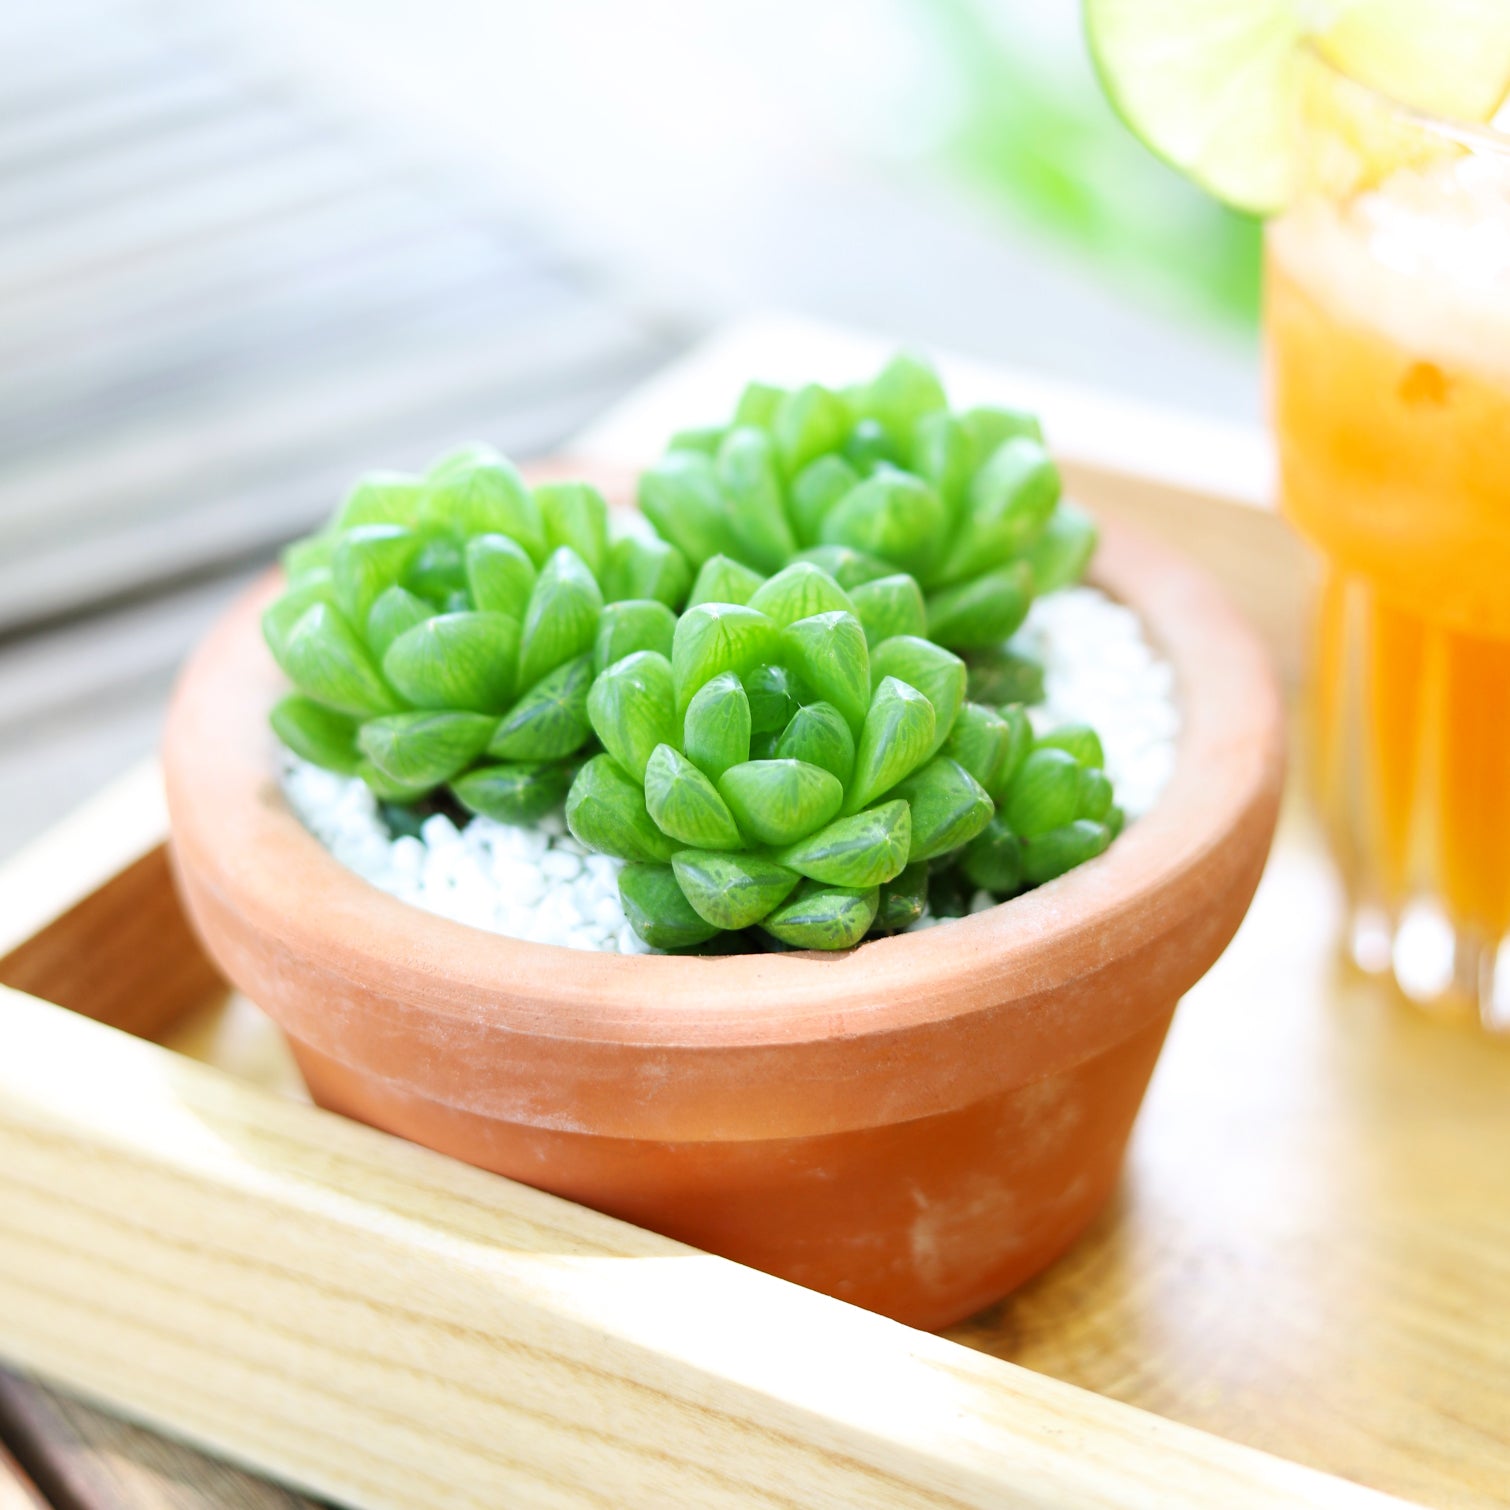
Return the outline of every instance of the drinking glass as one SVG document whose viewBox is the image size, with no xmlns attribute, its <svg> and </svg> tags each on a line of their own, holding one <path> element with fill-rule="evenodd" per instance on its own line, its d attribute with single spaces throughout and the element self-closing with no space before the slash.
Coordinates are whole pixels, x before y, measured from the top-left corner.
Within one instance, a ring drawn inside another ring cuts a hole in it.
<svg viewBox="0 0 1510 1510">
<path fill-rule="evenodd" d="M 1315 793 L 1348 896 L 1350 949 L 1357 965 L 1392 977 L 1409 997 L 1441 1009 L 1470 1013 L 1490 1028 L 1510 1029 L 1510 133 L 1430 118 L 1371 91 L 1312 54 L 1303 58 L 1297 92 L 1298 180 L 1291 204 L 1266 233 L 1265 338 L 1270 399 L 1286 514 L 1312 547 L 1320 567 L 1311 659 L 1310 728 Z"/>
</svg>

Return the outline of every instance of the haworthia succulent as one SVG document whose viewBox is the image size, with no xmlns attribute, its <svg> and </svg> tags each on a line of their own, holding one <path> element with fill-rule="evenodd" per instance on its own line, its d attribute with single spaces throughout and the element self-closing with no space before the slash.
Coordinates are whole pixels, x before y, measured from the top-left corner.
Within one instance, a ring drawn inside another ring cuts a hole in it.
<svg viewBox="0 0 1510 1510">
<path fill-rule="evenodd" d="M 732 766 L 748 761 L 750 754 L 752 723 L 750 700 L 738 676 L 726 671 L 704 684 L 692 698 L 685 716 L 683 746 L 687 755 L 709 779 L 715 782 Z"/>
<path fill-rule="evenodd" d="M 678 742 L 678 724 L 671 664 L 655 652 L 637 652 L 613 664 L 593 681 L 586 708 L 593 728 L 605 748 L 634 779 L 641 782 L 650 756 L 657 746 Z"/>
<path fill-rule="evenodd" d="M 721 948 L 723 936 L 757 925 L 789 947 L 838 948 L 918 920 L 932 891 L 939 911 L 962 911 L 978 890 L 1006 896 L 1100 852 L 1123 822 L 1094 732 L 1070 727 L 1036 738 L 1020 704 L 1041 698 L 1043 669 L 1008 645 L 1034 594 L 1075 581 L 1095 548 L 1094 522 L 1059 496 L 1059 477 L 1032 416 L 1005 409 L 952 410 L 932 368 L 906 355 L 852 387 L 747 385 L 730 422 L 676 434 L 666 455 L 639 479 L 645 525 L 614 524 L 602 495 L 585 482 L 552 482 L 531 490 L 508 460 L 484 445 L 455 450 L 418 477 L 373 473 L 356 484 L 327 528 L 284 552 L 289 587 L 264 616 L 265 639 L 297 688 L 271 715 L 284 743 L 309 760 L 359 774 L 395 812 L 443 784 L 469 809 L 510 822 L 532 822 L 567 797 L 568 822 L 581 842 L 630 862 L 622 889 L 630 921 L 656 948 Z"/>
<path fill-rule="evenodd" d="M 592 658 L 585 654 L 563 664 L 534 683 L 497 724 L 486 751 L 492 759 L 526 761 L 556 761 L 576 753 L 588 740 L 592 733 L 588 712 L 588 698 L 592 680 Z"/>
<path fill-rule="evenodd" d="M 767 845 L 787 845 L 814 832 L 838 814 L 843 801 L 843 787 L 829 771 L 796 759 L 753 760 L 727 769 L 717 786 L 742 832 L 752 840 Z"/>
<path fill-rule="evenodd" d="M 782 902 L 799 883 L 800 875 L 769 858 L 746 852 L 716 852 L 694 848 L 677 854 L 672 861 L 674 875 L 689 905 L 704 921 L 720 929 L 734 931 L 753 926 Z"/>
<path fill-rule="evenodd" d="M 620 876 L 620 893 L 626 916 L 642 938 L 654 947 L 669 950 L 693 947 L 710 939 L 719 931 L 719 927 L 700 917 L 690 904 L 669 864 L 636 863 L 625 867 Z"/>
</svg>

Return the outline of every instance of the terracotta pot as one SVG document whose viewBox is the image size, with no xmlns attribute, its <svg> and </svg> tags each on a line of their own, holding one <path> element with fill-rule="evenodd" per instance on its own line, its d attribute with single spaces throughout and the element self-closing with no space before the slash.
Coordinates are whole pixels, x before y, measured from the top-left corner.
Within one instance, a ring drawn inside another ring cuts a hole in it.
<svg viewBox="0 0 1510 1510">
<path fill-rule="evenodd" d="M 281 1024 L 319 1103 L 506 1175 L 927 1329 L 963 1318 L 1036 1273 L 1073 1242 L 1114 1188 L 1127 1138 L 1176 1003 L 1229 942 L 1251 898 L 1272 836 L 1282 778 L 1282 712 L 1263 651 L 1205 578 L 1163 550 L 1109 527 L 1094 576 L 1137 610 L 1176 668 L 1185 719 L 1176 771 L 1161 804 L 1095 861 L 1020 899 L 944 927 L 867 944 L 843 956 L 620 957 L 512 941 L 429 915 L 374 889 L 338 864 L 303 828 L 280 796 L 266 714 L 282 683 L 258 636 L 258 614 L 278 584 L 269 578 L 231 610 L 187 667 L 170 714 L 165 751 L 175 864 L 191 918 L 223 973 Z"/>
</svg>

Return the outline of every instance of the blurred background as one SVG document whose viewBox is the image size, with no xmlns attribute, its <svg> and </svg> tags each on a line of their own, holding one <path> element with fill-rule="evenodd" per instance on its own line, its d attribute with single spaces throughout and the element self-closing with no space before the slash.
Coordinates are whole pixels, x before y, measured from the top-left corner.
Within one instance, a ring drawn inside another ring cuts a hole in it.
<svg viewBox="0 0 1510 1510">
<path fill-rule="evenodd" d="M 523 458 L 553 449 L 645 376 L 727 319 L 778 308 L 1232 419 L 1257 419 L 1257 226 L 1207 200 L 1133 142 L 1100 97 L 1073 0 L 534 0 L 56 0 L 0 8 L 0 855 L 32 836 L 154 743 L 173 668 L 226 599 L 290 537 L 316 523 L 360 469 L 418 465 L 446 444 L 482 436 Z"/>
</svg>

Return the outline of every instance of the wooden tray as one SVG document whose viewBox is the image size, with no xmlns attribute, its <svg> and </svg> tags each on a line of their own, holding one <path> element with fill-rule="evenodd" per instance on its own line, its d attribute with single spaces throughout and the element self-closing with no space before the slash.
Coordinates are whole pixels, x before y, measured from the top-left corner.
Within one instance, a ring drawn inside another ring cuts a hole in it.
<svg viewBox="0 0 1510 1510">
<path fill-rule="evenodd" d="M 1389 1001 L 1334 965 L 1335 896 L 1313 832 L 1292 813 L 1251 916 L 1225 958 L 1182 1007 L 1141 1119 L 1117 1206 L 1068 1257 L 1033 1285 L 944 1338 L 927 1336 L 448 1160 L 307 1106 L 267 1020 L 226 994 L 189 935 L 168 883 L 156 770 L 134 772 L 0 874 L 0 1358 L 293 1485 L 359 1506 L 1091 1505 L 1340 1506 L 1382 1503 L 1359 1484 L 1436 1506 L 1510 1507 L 1510 1053 Z M 1071 412 L 1083 397 L 1034 391 L 1081 498 L 1185 545 L 1256 607 L 1284 666 L 1296 665 L 1301 563 L 1279 523 L 1241 498 L 1253 476 L 1213 495 L 1211 478 L 1158 476 L 1172 432 L 1120 418 L 1155 463 L 1097 453 L 1108 431 Z M 728 338 L 585 442 L 596 457 L 628 459 L 679 384 L 715 412 L 734 373 L 847 372 L 870 362 L 868 347 L 809 331 L 763 325 Z M 959 391 L 1021 394 L 1012 379 L 960 369 Z"/>
</svg>

